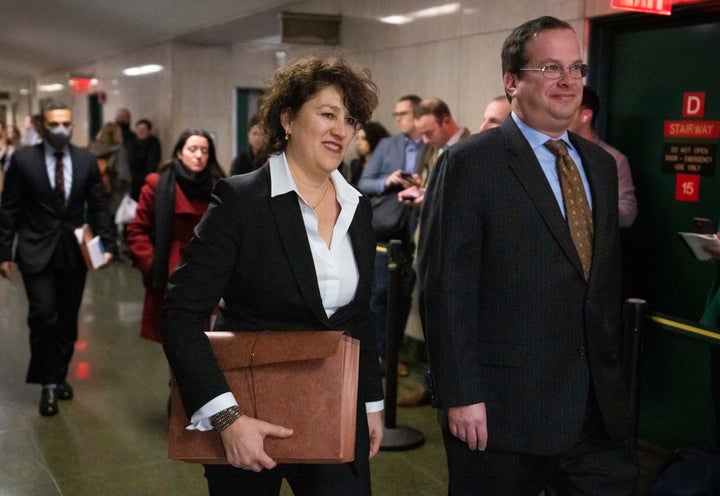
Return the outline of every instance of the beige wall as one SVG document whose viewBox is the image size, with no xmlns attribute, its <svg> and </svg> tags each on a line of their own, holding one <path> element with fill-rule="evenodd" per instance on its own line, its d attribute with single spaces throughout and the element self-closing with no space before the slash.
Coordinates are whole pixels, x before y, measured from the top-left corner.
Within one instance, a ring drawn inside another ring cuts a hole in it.
<svg viewBox="0 0 720 496">
<path fill-rule="evenodd" d="M 203 127 L 216 136 L 219 160 L 227 169 L 235 152 L 234 96 L 236 88 L 262 88 L 278 65 L 275 52 L 281 50 L 287 52 L 287 61 L 309 54 L 337 53 L 368 66 L 380 90 L 380 105 L 373 117 L 394 132 L 391 114 L 396 98 L 407 93 L 440 97 L 448 103 L 457 122 L 475 131 L 486 102 L 502 91 L 499 54 L 502 42 L 513 27 L 529 19 L 543 15 L 552 15 L 568 21 L 574 26 L 582 43 L 585 15 L 608 15 L 607 0 L 472 0 L 462 3 L 462 10 L 458 13 L 397 26 L 376 22 L 375 17 L 419 10 L 429 5 L 423 0 L 398 0 L 394 2 L 345 0 L 316 0 L 293 4 L 293 11 L 342 14 L 341 47 L 300 45 L 255 45 L 243 44 L 221 47 L 203 47 L 169 41 L 121 53 L 91 64 L 43 75 L 36 83 L 67 82 L 70 73 L 89 73 L 99 79 L 94 91 L 104 91 L 107 97 L 103 110 L 105 120 L 112 120 L 118 108 L 128 107 L 134 121 L 144 116 L 153 122 L 163 146 L 163 155 L 166 159 L 179 132 L 187 126 Z M 67 89 L 53 94 L 38 92 L 36 100 L 52 95 L 72 105 L 76 122 L 74 143 L 86 146 L 88 133 L 87 96 L 70 94 Z M 123 76 L 121 72 L 126 66 L 159 63 L 166 69 L 154 75 L 135 77 Z"/>
</svg>

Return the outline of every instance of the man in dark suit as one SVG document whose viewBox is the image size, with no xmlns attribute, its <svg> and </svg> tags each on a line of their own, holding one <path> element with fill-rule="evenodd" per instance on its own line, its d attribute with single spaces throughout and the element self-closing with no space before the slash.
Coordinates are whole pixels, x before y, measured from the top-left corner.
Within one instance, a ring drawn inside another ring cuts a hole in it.
<svg viewBox="0 0 720 496">
<path fill-rule="evenodd" d="M 637 469 L 632 444 L 633 422 L 625 373 L 621 366 L 621 289 L 616 170 L 612 157 L 594 144 L 566 131 L 580 105 L 585 67 L 576 35 L 570 24 L 544 16 L 517 27 L 504 42 L 502 53 L 503 83 L 514 112 L 501 126 L 473 136 L 442 154 L 429 185 L 421 221 L 420 254 L 421 302 L 436 404 L 439 408 L 449 469 L 449 494 L 454 495 L 479 494 L 536 495 L 544 489 L 549 494 L 631 494 Z M 573 167 L 560 151 L 551 152 L 547 140 L 562 140 L 569 149 Z M 565 188 L 567 167 L 575 171 L 574 193 Z M 579 231 L 565 219 L 578 217 Z"/>
<path fill-rule="evenodd" d="M 26 382 L 43 384 L 39 412 L 47 417 L 58 412 L 57 399 L 72 399 L 73 391 L 66 378 L 77 335 L 77 323 L 87 270 L 74 230 L 83 225 L 87 212 L 105 248 L 105 263 L 109 262 L 116 250 L 116 236 L 114 224 L 101 194 L 100 176 L 95 158 L 88 152 L 69 144 L 72 132 L 72 113 L 64 104 L 50 103 L 45 110 L 44 139 L 40 144 L 22 149 L 14 154 L 7 175 L 0 213 L 0 275 L 9 279 L 14 271 L 12 244 L 17 234 L 16 261 L 24 282 L 29 304 L 28 324 L 30 328 L 31 357 Z"/>
</svg>

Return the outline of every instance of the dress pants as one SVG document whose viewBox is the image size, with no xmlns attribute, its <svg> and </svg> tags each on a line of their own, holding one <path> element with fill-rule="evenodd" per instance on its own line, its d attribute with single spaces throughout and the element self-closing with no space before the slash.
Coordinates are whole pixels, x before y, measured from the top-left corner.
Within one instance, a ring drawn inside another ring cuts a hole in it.
<svg viewBox="0 0 720 496">
<path fill-rule="evenodd" d="M 87 272 L 83 270 L 70 270 L 65 260 L 57 256 L 45 269 L 37 273 L 23 273 L 22 275 L 29 306 L 29 311 L 27 320 L 30 331 L 30 343 L 31 357 L 26 379 L 27 383 L 54 384 L 63 382 L 67 375 L 69 363 L 72 357 L 78 332 L 78 314 L 82 299 Z"/>
<path fill-rule="evenodd" d="M 595 495 L 599 496 L 614 495 L 631 495 L 634 489 L 638 468 L 637 458 L 632 441 L 619 445 L 611 442 L 606 435 L 596 406 L 588 405 L 588 414 L 583 428 L 575 444 L 563 453 L 548 455 L 537 455 L 488 449 L 484 451 L 470 450 L 467 445 L 449 432 L 445 415 L 440 415 L 449 471 L 449 496 L 505 495 L 510 496 L 536 496 L 544 490 L 546 496 L 573 495 Z"/>
</svg>

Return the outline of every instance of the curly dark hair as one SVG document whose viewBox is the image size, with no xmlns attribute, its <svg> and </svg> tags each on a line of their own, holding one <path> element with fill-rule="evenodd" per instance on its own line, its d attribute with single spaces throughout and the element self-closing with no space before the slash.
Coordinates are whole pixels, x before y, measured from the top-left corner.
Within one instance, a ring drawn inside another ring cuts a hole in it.
<svg viewBox="0 0 720 496">
<path fill-rule="evenodd" d="M 292 114 L 296 114 L 304 104 L 321 90 L 329 86 L 335 86 L 341 94 L 343 102 L 349 113 L 361 125 L 368 121 L 378 104 L 377 87 L 371 79 L 371 75 L 368 69 L 351 63 L 340 57 L 323 58 L 313 56 L 302 59 L 277 71 L 269 85 L 266 87 L 259 112 L 261 125 L 265 130 L 267 137 L 266 151 L 271 154 L 283 152 L 286 148 L 285 131 L 281 122 L 281 114 L 288 109 Z"/>
</svg>

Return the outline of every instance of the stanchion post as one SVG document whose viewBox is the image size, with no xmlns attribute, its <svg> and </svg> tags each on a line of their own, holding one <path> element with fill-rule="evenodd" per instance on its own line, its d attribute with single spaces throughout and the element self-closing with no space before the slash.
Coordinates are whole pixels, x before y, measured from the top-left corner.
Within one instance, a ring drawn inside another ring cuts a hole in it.
<svg viewBox="0 0 720 496">
<path fill-rule="evenodd" d="M 401 275 L 404 261 L 401 242 L 397 240 L 391 240 L 388 249 L 388 297 L 387 320 L 387 339 L 385 389 L 385 420 L 383 436 L 380 449 L 388 451 L 396 451 L 413 449 L 423 445 L 425 438 L 422 432 L 413 428 L 396 425 L 397 401 L 397 367 L 400 343 L 404 329 L 399 329 L 399 310 Z"/>
<path fill-rule="evenodd" d="M 624 341 L 623 360 L 623 365 L 625 369 L 631 398 L 631 411 L 634 424 L 635 435 L 637 433 L 639 392 L 638 394 L 640 359 L 641 337 L 645 322 L 648 306 L 646 300 L 635 298 L 630 298 L 625 301 L 623 308 Z"/>
<path fill-rule="evenodd" d="M 385 391 L 385 427 L 396 428 L 397 396 L 397 365 L 399 357 L 398 320 L 401 276 L 402 252 L 402 243 L 398 240 L 391 240 L 388 246 L 388 282 L 386 323 L 387 335 L 385 378 L 386 378 Z"/>
</svg>

